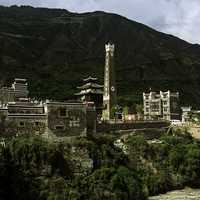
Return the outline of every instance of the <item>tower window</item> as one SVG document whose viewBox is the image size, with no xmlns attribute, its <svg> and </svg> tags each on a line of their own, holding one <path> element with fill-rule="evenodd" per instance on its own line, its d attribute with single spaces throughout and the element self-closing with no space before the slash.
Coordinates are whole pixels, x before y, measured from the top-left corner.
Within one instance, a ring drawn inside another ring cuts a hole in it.
<svg viewBox="0 0 200 200">
<path fill-rule="evenodd" d="M 164 112 L 168 112 L 168 108 L 164 108 Z"/>
<path fill-rule="evenodd" d="M 163 104 L 166 105 L 168 104 L 168 101 L 163 101 Z"/>
<path fill-rule="evenodd" d="M 115 91 L 115 87 L 113 85 L 111 88 L 112 93 L 113 92 Z"/>
<path fill-rule="evenodd" d="M 60 108 L 60 117 L 67 117 L 67 109 L 65 108 Z"/>
</svg>

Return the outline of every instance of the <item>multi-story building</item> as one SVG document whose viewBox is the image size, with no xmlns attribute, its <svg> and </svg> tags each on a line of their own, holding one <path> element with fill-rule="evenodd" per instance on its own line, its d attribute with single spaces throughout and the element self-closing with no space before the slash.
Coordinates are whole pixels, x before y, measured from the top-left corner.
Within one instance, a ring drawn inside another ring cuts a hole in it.
<svg viewBox="0 0 200 200">
<path fill-rule="evenodd" d="M 94 104 L 87 104 L 83 102 L 61 102 L 49 101 L 47 100 L 43 102 L 33 101 L 28 98 L 28 93 L 27 84 L 25 79 L 15 79 L 15 81 L 11 88 L 3 89 L 3 94 L 6 94 L 6 98 L 2 98 L 0 106 L 0 124 L 3 126 L 0 126 L 0 135 L 6 136 L 7 135 L 25 135 L 35 134 L 42 135 L 40 134 L 55 136 L 59 137 L 74 136 L 78 136 L 85 135 L 89 132 L 96 132 L 96 112 Z M 13 98 L 7 98 L 7 97 L 13 93 Z M 9 92 L 12 88 L 12 93 Z"/>
<path fill-rule="evenodd" d="M 86 103 L 91 103 L 93 102 L 96 109 L 98 119 L 100 119 L 102 115 L 103 103 L 103 85 L 98 84 L 97 81 L 98 79 L 94 77 L 89 76 L 88 78 L 83 79 L 84 84 L 82 86 L 76 87 L 81 91 L 77 93 L 74 94 L 78 97 L 78 101 L 79 100 Z"/>
<path fill-rule="evenodd" d="M 147 120 L 161 120 L 159 119 L 168 120 L 173 120 L 180 119 L 180 115 L 179 98 L 179 93 L 177 92 L 169 92 L 171 91 L 164 92 L 160 91 L 159 93 L 155 92 L 145 93 L 143 93 L 144 113 L 144 119 Z"/>
<path fill-rule="evenodd" d="M 20 99 L 24 98 L 28 98 L 28 92 L 29 94 L 27 81 L 28 80 L 24 79 L 15 78 L 15 80 L 11 87 L 2 87 L 0 90 L 0 103 L 1 105 L 5 105 L 9 102 L 14 102 L 19 100 Z"/>
<path fill-rule="evenodd" d="M 20 98 L 27 98 L 29 93 L 28 88 L 28 84 L 26 79 L 15 78 L 15 80 L 13 84 L 12 85 L 13 90 L 14 88 L 15 100 L 16 100 Z"/>
</svg>

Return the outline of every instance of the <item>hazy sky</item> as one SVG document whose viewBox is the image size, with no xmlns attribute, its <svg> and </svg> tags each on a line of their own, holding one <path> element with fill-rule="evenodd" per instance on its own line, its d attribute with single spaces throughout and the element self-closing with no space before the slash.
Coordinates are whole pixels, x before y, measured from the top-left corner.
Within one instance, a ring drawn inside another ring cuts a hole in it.
<svg viewBox="0 0 200 200">
<path fill-rule="evenodd" d="M 190 42 L 195 43 L 200 43 L 200 0 L 0 0 L 0 5 L 30 5 L 38 7 L 64 8 L 70 11 L 79 12 L 92 11 L 96 10 L 100 10 L 117 13 L 139 22 L 146 24 L 160 31 L 172 34 Z"/>
</svg>

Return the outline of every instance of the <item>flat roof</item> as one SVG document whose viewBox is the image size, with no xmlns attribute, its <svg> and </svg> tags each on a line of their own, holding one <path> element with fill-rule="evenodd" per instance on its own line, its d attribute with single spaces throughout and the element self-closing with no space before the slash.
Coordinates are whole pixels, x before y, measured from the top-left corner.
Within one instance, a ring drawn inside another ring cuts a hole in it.
<svg viewBox="0 0 200 200">
<path fill-rule="evenodd" d="M 13 113 L 9 114 L 8 113 L 8 117 L 19 117 L 17 118 L 23 117 L 27 118 L 36 117 L 45 117 L 48 115 L 44 114 L 23 114 L 19 113 L 21 114 L 17 113 L 15 114 Z"/>
<path fill-rule="evenodd" d="M 21 78 L 16 78 L 13 80 L 18 81 L 25 81 L 23 82 L 27 81 L 27 79 Z"/>
<path fill-rule="evenodd" d="M 40 109 L 45 107 L 40 105 L 39 106 L 35 105 L 31 106 L 32 105 L 24 105 L 14 104 L 10 104 L 9 103 L 8 108 L 11 107 L 16 107 L 23 108 L 32 109 L 30 108 L 35 109 Z"/>
<path fill-rule="evenodd" d="M 83 105 L 81 106 L 87 105 L 85 103 L 81 102 L 58 102 L 54 101 L 53 102 L 49 102 L 45 103 L 48 104 L 61 105 Z"/>
</svg>

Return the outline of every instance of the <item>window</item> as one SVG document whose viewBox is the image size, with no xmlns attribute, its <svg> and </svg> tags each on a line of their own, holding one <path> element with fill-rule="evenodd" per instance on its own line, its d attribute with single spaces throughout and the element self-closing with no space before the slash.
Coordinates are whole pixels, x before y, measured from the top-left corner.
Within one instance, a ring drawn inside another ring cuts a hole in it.
<svg viewBox="0 0 200 200">
<path fill-rule="evenodd" d="M 19 113 L 24 114 L 26 112 L 23 110 L 19 110 Z"/>
<path fill-rule="evenodd" d="M 148 116 L 146 116 L 146 120 L 149 120 L 151 118 Z"/>
<path fill-rule="evenodd" d="M 149 108 L 146 108 L 146 112 L 149 112 Z"/>
<path fill-rule="evenodd" d="M 39 126 L 40 124 L 40 122 L 35 122 L 35 126 Z"/>
<path fill-rule="evenodd" d="M 80 118 L 76 117 L 72 117 L 72 118 L 69 122 L 69 126 L 72 127 L 80 127 Z"/>
<path fill-rule="evenodd" d="M 157 102 L 151 102 L 151 112 L 159 112 L 160 110 L 159 103 Z"/>
<path fill-rule="evenodd" d="M 146 106 L 149 106 L 149 102 L 146 102 Z"/>
<path fill-rule="evenodd" d="M 66 108 L 60 108 L 60 117 L 67 117 L 67 112 Z"/>
<path fill-rule="evenodd" d="M 56 125 L 55 128 L 57 130 L 64 130 L 65 129 L 64 125 Z"/>
<path fill-rule="evenodd" d="M 168 111 L 168 108 L 165 108 L 163 109 L 165 113 L 166 112 Z"/>
<path fill-rule="evenodd" d="M 25 125 L 25 122 L 21 122 L 23 121 L 19 122 L 19 126 L 22 127 L 26 126 Z"/>
<path fill-rule="evenodd" d="M 163 105 L 167 105 L 169 103 L 167 101 L 163 101 Z"/>
</svg>

